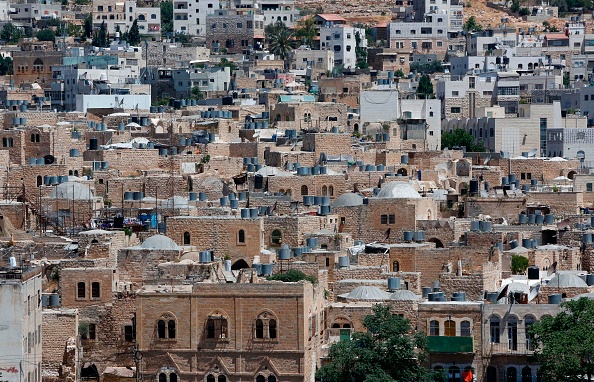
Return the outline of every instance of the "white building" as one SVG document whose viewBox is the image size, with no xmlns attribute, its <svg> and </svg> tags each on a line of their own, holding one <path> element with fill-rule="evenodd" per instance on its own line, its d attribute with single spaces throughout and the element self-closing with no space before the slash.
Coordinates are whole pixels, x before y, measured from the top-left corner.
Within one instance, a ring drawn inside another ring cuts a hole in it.
<svg viewBox="0 0 594 382">
<path fill-rule="evenodd" d="M 226 67 L 222 68 L 218 67 L 203 69 L 197 67 L 191 66 L 187 69 L 177 69 L 172 71 L 172 78 L 175 91 L 179 94 L 185 94 L 189 96 L 192 88 L 196 86 L 204 93 L 207 95 L 212 92 L 225 92 L 230 90 L 229 86 L 231 81 L 230 68 Z"/>
<path fill-rule="evenodd" d="M 435 16 L 440 15 L 448 15 L 448 31 L 453 32 L 457 32 L 462 31 L 463 23 L 463 2 L 456 0 L 443 0 L 439 1 L 433 0 L 413 0 L 414 17 L 414 21 L 419 22 L 423 21 L 427 16 L 431 15 Z"/>
<path fill-rule="evenodd" d="M 97 0 L 93 2 L 93 11 L 92 15 L 94 28 L 98 28 L 104 21 L 108 32 L 113 35 L 118 27 L 122 34 L 126 32 L 132 27 L 134 20 L 137 20 L 140 35 L 155 35 L 160 36 L 161 30 L 161 19 L 159 7 L 138 7 L 136 1 L 116 2 L 112 0 Z"/>
<path fill-rule="evenodd" d="M 280 21 L 289 27 L 293 27 L 299 18 L 299 11 L 295 4 L 295 0 L 259 0 L 257 3 L 264 17 L 264 22 L 265 26 Z"/>
<path fill-rule="evenodd" d="M 214 12 L 220 8 L 219 0 L 173 0 L 173 15 L 174 31 L 180 33 L 202 37 L 206 36 L 206 16 L 214 14 Z"/>
<path fill-rule="evenodd" d="M 338 66 L 342 65 L 345 68 L 355 68 L 357 62 L 356 53 L 356 33 L 359 33 L 360 43 L 360 48 L 367 48 L 367 40 L 365 36 L 365 30 L 361 28 L 356 28 L 343 25 L 334 25 L 320 28 L 320 45 L 321 49 L 328 49 L 334 51 L 334 63 Z"/>
<path fill-rule="evenodd" d="M 44 19 L 62 19 L 62 7 L 59 5 L 36 3 L 23 3 L 21 4 L 11 4 L 11 13 L 10 17 L 14 22 L 26 24 L 33 26 L 36 21 Z"/>
<path fill-rule="evenodd" d="M 127 110 L 136 110 L 145 111 L 150 109 L 151 103 L 151 94 L 129 94 L 125 95 L 111 94 L 78 94 L 76 97 L 76 106 L 75 110 L 79 112 L 86 112 L 88 108 L 119 108 Z"/>
<path fill-rule="evenodd" d="M 41 291 L 42 287 L 41 268 L 25 268 L 11 267 L 0 270 L 0 329 L 0 364 L 1 380 L 8 382 L 41 382 L 42 378 L 41 364 L 42 354 L 42 316 Z"/>
</svg>

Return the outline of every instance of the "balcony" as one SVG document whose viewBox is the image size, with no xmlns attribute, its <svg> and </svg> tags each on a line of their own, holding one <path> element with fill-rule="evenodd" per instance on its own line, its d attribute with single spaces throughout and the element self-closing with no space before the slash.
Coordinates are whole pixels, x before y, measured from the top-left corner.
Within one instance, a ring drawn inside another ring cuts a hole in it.
<svg viewBox="0 0 594 382">
<path fill-rule="evenodd" d="M 526 355 L 534 353 L 534 346 L 529 342 L 523 342 L 513 343 L 510 341 L 506 342 L 498 343 L 490 343 L 487 345 L 488 347 L 486 350 L 492 354 L 524 354 Z"/>
<path fill-rule="evenodd" d="M 474 353 L 474 344 L 473 337 L 437 336 L 427 336 L 428 344 L 428 351 L 431 353 Z"/>
<path fill-rule="evenodd" d="M 326 342 L 327 344 L 331 344 L 337 342 L 350 339 L 352 334 L 352 328 L 328 328 L 326 331 Z"/>
</svg>

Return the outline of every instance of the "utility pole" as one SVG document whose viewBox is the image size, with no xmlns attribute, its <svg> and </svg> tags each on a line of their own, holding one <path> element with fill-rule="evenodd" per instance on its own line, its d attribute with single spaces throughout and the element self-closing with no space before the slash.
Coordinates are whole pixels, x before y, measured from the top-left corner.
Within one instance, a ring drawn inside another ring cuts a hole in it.
<svg viewBox="0 0 594 382">
<path fill-rule="evenodd" d="M 139 350 L 138 351 L 138 346 L 139 345 L 135 344 L 133 350 L 133 357 L 135 364 L 135 368 L 136 368 L 135 372 L 136 382 L 140 382 L 141 381 L 140 372 L 140 361 L 141 361 L 143 357 Z"/>
</svg>

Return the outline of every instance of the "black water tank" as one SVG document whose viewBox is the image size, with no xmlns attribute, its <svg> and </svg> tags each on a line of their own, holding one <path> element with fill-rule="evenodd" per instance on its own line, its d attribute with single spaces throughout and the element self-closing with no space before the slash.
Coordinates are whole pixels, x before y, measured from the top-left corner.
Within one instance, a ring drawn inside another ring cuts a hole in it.
<svg viewBox="0 0 594 382">
<path fill-rule="evenodd" d="M 540 279 L 540 277 L 539 268 L 535 266 L 531 266 L 529 267 L 528 268 L 528 279 L 531 280 L 536 280 Z"/>
<path fill-rule="evenodd" d="M 254 178 L 254 188 L 257 189 L 262 189 L 263 187 L 263 176 L 259 174 L 257 174 Z"/>
<path fill-rule="evenodd" d="M 98 139 L 96 138 L 90 138 L 89 146 L 89 150 L 98 150 Z"/>
<path fill-rule="evenodd" d="M 479 190 L 479 181 L 475 179 L 471 179 L 470 182 L 469 187 L 470 185 L 470 196 L 478 196 Z"/>
</svg>

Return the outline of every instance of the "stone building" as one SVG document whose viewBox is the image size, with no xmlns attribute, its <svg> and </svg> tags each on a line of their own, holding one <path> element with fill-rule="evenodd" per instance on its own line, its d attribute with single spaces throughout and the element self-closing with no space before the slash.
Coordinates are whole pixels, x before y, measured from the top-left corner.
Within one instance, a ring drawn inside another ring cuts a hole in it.
<svg viewBox="0 0 594 382">
<path fill-rule="evenodd" d="M 49 42 L 34 42 L 22 45 L 22 51 L 17 51 L 12 53 L 14 73 L 13 77 L 15 84 L 28 83 L 36 82 L 42 86 L 48 86 L 53 80 L 53 76 L 52 67 L 61 65 L 64 52 L 54 51 L 53 43 Z"/>
<path fill-rule="evenodd" d="M 258 49 L 263 46 L 264 36 L 264 15 L 253 13 L 241 13 L 233 9 L 227 10 L 215 10 L 214 14 L 206 16 L 205 25 L 206 47 L 212 51 L 217 52 L 224 48 L 227 53 L 236 54 L 243 54 L 247 53 L 248 49 Z"/>
<path fill-rule="evenodd" d="M 143 355 L 142 370 L 143 378 L 178 379 L 257 381 L 300 381 L 313 379 L 319 354 L 319 339 L 323 330 L 321 304 L 323 291 L 307 282 L 285 284 L 264 282 L 260 283 L 227 283 L 162 286 L 145 286 L 138 292 L 137 329 L 137 345 Z"/>
</svg>

